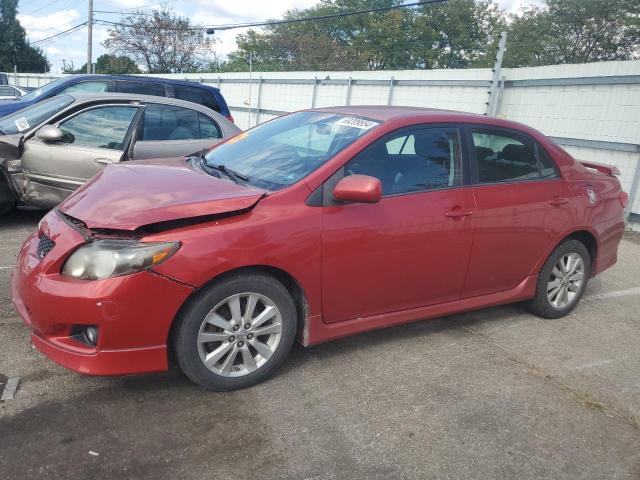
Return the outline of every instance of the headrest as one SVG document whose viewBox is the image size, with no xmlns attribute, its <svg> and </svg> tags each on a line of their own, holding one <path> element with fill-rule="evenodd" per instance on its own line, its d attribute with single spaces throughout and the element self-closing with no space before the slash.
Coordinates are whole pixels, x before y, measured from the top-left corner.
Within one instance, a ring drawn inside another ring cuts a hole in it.
<svg viewBox="0 0 640 480">
<path fill-rule="evenodd" d="M 515 162 L 530 163 L 534 163 L 533 154 L 532 150 L 528 147 L 524 145 L 508 144 L 502 149 L 501 156 L 504 160 Z"/>
<path fill-rule="evenodd" d="M 415 135 L 414 148 L 417 155 L 430 160 L 448 160 L 450 152 L 448 135 L 441 133 L 431 133 L 423 132 Z"/>
</svg>

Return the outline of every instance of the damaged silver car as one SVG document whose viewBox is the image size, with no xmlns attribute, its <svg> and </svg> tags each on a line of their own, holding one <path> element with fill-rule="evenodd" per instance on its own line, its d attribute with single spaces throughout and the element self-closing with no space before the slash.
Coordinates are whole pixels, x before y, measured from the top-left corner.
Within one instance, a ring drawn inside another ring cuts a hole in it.
<svg viewBox="0 0 640 480">
<path fill-rule="evenodd" d="M 48 209 L 56 205 L 108 164 L 141 159 L 185 156 L 194 154 L 240 132 L 239 128 L 222 115 L 201 105 L 175 99 L 140 95 L 102 93 L 98 95 L 74 94 L 63 94 L 41 102 L 0 119 L 0 215 L 17 205 L 24 204 Z"/>
</svg>

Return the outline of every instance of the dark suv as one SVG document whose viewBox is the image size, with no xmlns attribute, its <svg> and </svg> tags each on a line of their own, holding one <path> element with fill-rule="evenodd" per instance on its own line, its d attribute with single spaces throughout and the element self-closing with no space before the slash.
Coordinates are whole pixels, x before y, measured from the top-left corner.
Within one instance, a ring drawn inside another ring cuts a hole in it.
<svg viewBox="0 0 640 480">
<path fill-rule="evenodd" d="M 64 93 L 83 93 L 116 92 L 171 97 L 203 105 L 219 113 L 233 121 L 228 107 L 219 89 L 209 85 L 193 82 L 163 78 L 125 75 L 67 75 L 35 90 L 15 101 L 3 102 L 0 106 L 0 117 L 4 116 L 59 94 Z"/>
</svg>

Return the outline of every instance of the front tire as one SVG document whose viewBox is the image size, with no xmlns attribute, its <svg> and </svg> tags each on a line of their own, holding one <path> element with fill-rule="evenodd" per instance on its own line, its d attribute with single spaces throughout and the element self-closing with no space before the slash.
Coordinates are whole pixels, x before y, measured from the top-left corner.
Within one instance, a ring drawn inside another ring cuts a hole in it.
<svg viewBox="0 0 640 480">
<path fill-rule="evenodd" d="M 553 252 L 541 270 L 538 280 L 535 298 L 529 303 L 529 311 L 541 317 L 551 319 L 559 318 L 568 314 L 577 305 L 585 290 L 590 276 L 591 260 L 590 254 L 584 244 L 576 240 L 567 240 L 558 246 Z"/>
<path fill-rule="evenodd" d="M 284 286 L 275 278 L 262 273 L 247 273 L 232 276 L 215 283 L 199 292 L 178 317 L 173 336 L 176 361 L 180 368 L 192 381 L 209 390 L 226 391 L 244 388 L 257 384 L 270 377 L 286 358 L 295 340 L 297 321 L 294 301 Z"/>
</svg>

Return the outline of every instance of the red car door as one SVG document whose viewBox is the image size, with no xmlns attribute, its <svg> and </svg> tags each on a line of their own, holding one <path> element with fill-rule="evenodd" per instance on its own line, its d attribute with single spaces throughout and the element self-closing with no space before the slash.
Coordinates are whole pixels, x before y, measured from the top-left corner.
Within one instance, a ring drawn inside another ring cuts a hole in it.
<svg viewBox="0 0 640 480">
<path fill-rule="evenodd" d="M 475 208 L 472 189 L 464 186 L 463 164 L 459 130 L 454 127 L 437 127 L 397 131 L 375 142 L 351 160 L 325 184 L 322 243 L 322 297 L 324 321 L 329 323 L 418 307 L 458 299 L 462 292 L 472 241 Z M 336 204 L 331 197 L 331 187 L 344 175 L 363 174 L 380 178 L 383 188 L 383 199 L 377 204 Z"/>
<path fill-rule="evenodd" d="M 548 154 L 528 135 L 505 129 L 472 127 L 468 129 L 468 138 L 476 157 L 471 161 L 476 209 L 475 235 L 463 297 L 470 297 L 507 290 L 515 287 L 531 273 L 534 266 L 567 227 L 571 219 L 568 199 L 570 193 Z"/>
</svg>

